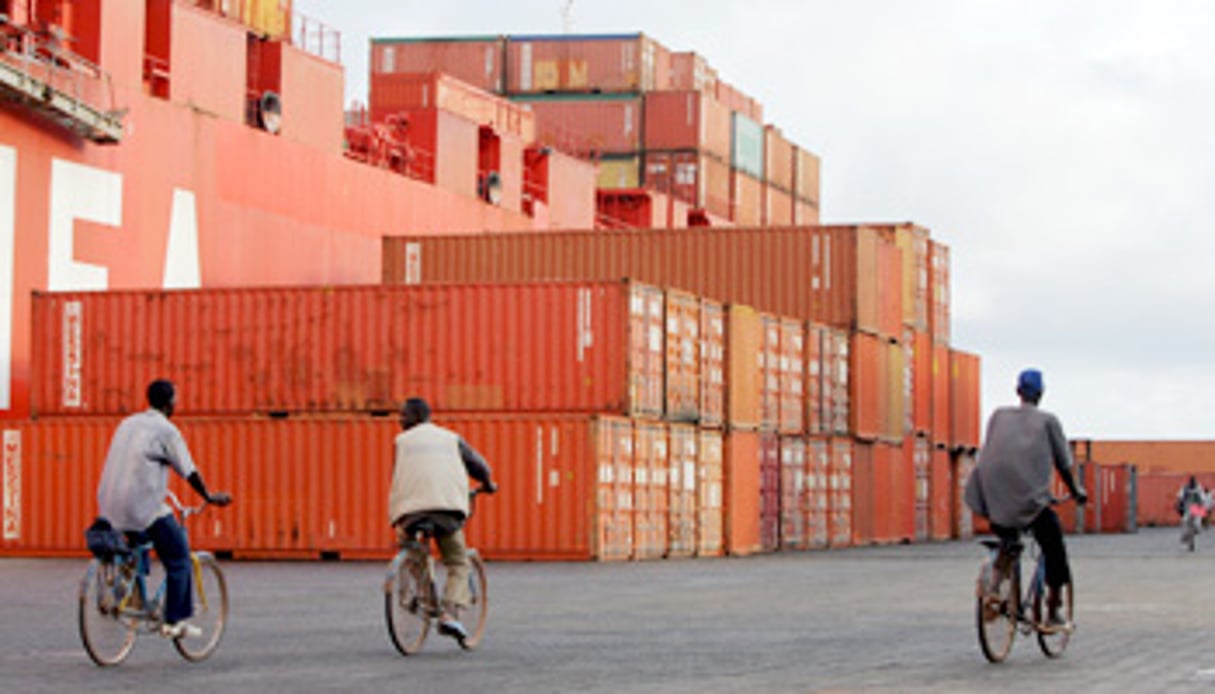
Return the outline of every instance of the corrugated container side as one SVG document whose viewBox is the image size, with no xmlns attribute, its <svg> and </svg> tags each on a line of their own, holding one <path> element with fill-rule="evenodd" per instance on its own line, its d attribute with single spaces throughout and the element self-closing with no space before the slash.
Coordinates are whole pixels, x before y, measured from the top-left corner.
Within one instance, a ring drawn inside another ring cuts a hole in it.
<svg viewBox="0 0 1215 694">
<path fill-rule="evenodd" d="M 783 473 L 781 441 L 777 432 L 761 432 L 760 436 L 759 487 L 760 551 L 771 552 L 780 549 L 783 512 L 783 496 L 782 477 Z"/>
<path fill-rule="evenodd" d="M 766 430 L 776 430 L 780 423 L 780 407 L 782 395 L 781 389 L 782 381 L 781 318 L 770 314 L 760 314 L 761 327 L 760 378 L 760 427 Z"/>
<path fill-rule="evenodd" d="M 702 208 L 713 214 L 728 218 L 730 211 L 730 195 L 731 177 L 728 165 L 714 157 L 694 151 L 677 152 L 646 152 L 645 157 L 645 185 L 670 195 L 675 199 L 697 208 Z M 688 227 L 686 223 L 676 226 Z"/>
<path fill-rule="evenodd" d="M 931 418 L 931 439 L 939 445 L 948 447 L 952 442 L 952 422 L 950 359 L 949 347 L 945 344 L 934 343 L 931 348 L 932 359 L 931 372 L 932 413 Z"/>
<path fill-rule="evenodd" d="M 811 437 L 806 440 L 805 449 L 806 466 L 805 479 L 805 506 L 806 512 L 805 533 L 807 547 L 811 549 L 822 549 L 828 546 L 830 538 L 830 517 L 833 499 L 836 492 L 832 486 L 831 454 L 830 441 L 827 437 Z"/>
<path fill-rule="evenodd" d="M 668 432 L 666 424 L 661 422 L 634 422 L 634 447 L 636 458 L 634 477 L 634 558 L 639 559 L 656 559 L 666 556 L 668 548 L 669 480 Z"/>
<path fill-rule="evenodd" d="M 669 473 L 667 478 L 669 494 L 668 533 L 668 557 L 690 557 L 696 553 L 698 545 L 698 524 L 702 514 L 698 490 L 700 462 L 700 436 L 694 426 L 671 424 L 669 428 Z"/>
<path fill-rule="evenodd" d="M 636 188 L 628 189 L 612 190 L 600 188 L 596 191 L 597 225 L 609 229 L 652 228 L 657 214 L 653 195 L 659 195 L 650 191 Z"/>
<path fill-rule="evenodd" d="M 879 408 L 881 412 L 882 430 L 881 437 L 889 442 L 901 444 L 905 435 L 904 425 L 905 417 L 905 401 L 904 392 L 906 369 L 904 348 L 899 344 L 891 342 L 883 345 L 883 359 L 881 375 L 884 385 L 884 391 Z"/>
<path fill-rule="evenodd" d="M 885 433 L 883 418 L 884 404 L 888 393 L 883 376 L 884 357 L 886 352 L 884 343 L 878 338 L 864 333 L 853 333 L 850 348 L 850 383 L 851 421 L 850 429 L 857 438 L 874 441 Z"/>
<path fill-rule="evenodd" d="M 796 199 L 812 204 L 813 208 L 817 211 L 820 201 L 820 175 L 821 165 L 819 157 L 809 151 L 799 147 L 795 153 L 794 190 Z M 799 223 L 806 223 L 800 220 Z"/>
<path fill-rule="evenodd" d="M 793 223 L 798 226 L 815 226 L 820 224 L 820 215 L 817 205 L 799 200 L 795 200 L 793 210 Z"/>
<path fill-rule="evenodd" d="M 775 188 L 768 184 L 764 184 L 762 194 L 763 198 L 762 209 L 762 223 L 766 226 L 788 226 L 796 223 L 794 212 L 794 202 L 792 197 L 788 192 Z"/>
<path fill-rule="evenodd" d="M 1142 473 L 1172 472 L 1183 473 L 1215 473 L 1215 441 L 1203 441 L 1091 440 L 1082 441 L 1091 448 L 1091 459 L 1114 463 L 1134 463 Z"/>
<path fill-rule="evenodd" d="M 728 515 L 731 503 L 727 489 L 726 452 L 726 441 L 721 431 L 711 430 L 700 430 L 698 434 L 697 489 L 698 514 L 696 528 L 697 537 L 696 556 L 720 556 L 727 551 L 727 529 Z"/>
<path fill-rule="evenodd" d="M 726 420 L 731 427 L 756 428 L 762 424 L 762 410 L 764 326 L 760 314 L 748 306 L 736 304 L 727 308 L 727 343 L 726 350 L 727 370 L 726 387 L 727 403 Z"/>
<path fill-rule="evenodd" d="M 877 245 L 877 268 L 879 280 L 877 284 L 877 301 L 879 309 L 878 322 L 878 333 L 895 339 L 902 338 L 904 320 L 903 297 L 903 263 L 902 252 L 892 239 L 887 239 Z"/>
<path fill-rule="evenodd" d="M 372 39 L 371 69 L 373 77 L 378 73 L 409 73 L 441 71 L 482 90 L 501 94 L 504 90 L 505 36 L 485 36 L 456 39 L 441 38 L 416 40 Z"/>
<path fill-rule="evenodd" d="M 761 180 L 741 170 L 734 170 L 731 175 L 731 189 L 730 200 L 732 221 L 739 226 L 755 227 L 763 224 L 763 184 Z"/>
<path fill-rule="evenodd" d="M 929 329 L 935 343 L 946 344 L 950 343 L 951 323 L 950 254 L 948 246 L 936 241 L 929 241 L 930 295 Z"/>
<path fill-rule="evenodd" d="M 512 36 L 507 39 L 507 90 L 513 94 L 568 92 L 630 92 L 647 91 L 662 87 L 657 80 L 669 71 L 669 53 L 661 45 L 643 34 L 614 36 Z"/>
<path fill-rule="evenodd" d="M 711 96 L 697 91 L 651 92 L 644 95 L 644 149 L 649 150 L 692 150 L 704 152 L 722 160 L 728 160 L 730 153 L 730 110 Z"/>
<path fill-rule="evenodd" d="M 669 420 L 694 422 L 700 420 L 700 354 L 701 338 L 700 334 L 701 306 L 699 298 L 692 294 L 676 290 L 667 290 L 665 310 L 665 340 L 666 352 L 665 389 L 666 415 Z"/>
<path fill-rule="evenodd" d="M 725 424 L 726 410 L 726 371 L 727 367 L 726 352 L 727 339 L 726 334 L 726 310 L 724 304 L 708 299 L 700 299 L 700 341 L 699 345 L 700 395 L 699 408 L 701 425 L 708 427 L 717 427 Z"/>
<path fill-rule="evenodd" d="M 772 125 L 766 125 L 764 129 L 764 148 L 766 180 L 770 185 L 784 192 L 793 192 L 794 184 L 795 153 L 793 144 L 786 139 L 780 129 Z"/>
<path fill-rule="evenodd" d="M 903 323 L 918 331 L 927 331 L 929 324 L 929 293 L 930 283 L 929 234 L 928 230 L 914 225 L 900 225 L 895 228 L 896 242 L 902 254 L 903 308 Z"/>
<path fill-rule="evenodd" d="M 731 113 L 731 153 L 730 162 L 733 169 L 745 172 L 756 179 L 763 180 L 765 176 L 764 163 L 764 133 L 763 126 L 739 112 L 735 111 Z"/>
<path fill-rule="evenodd" d="M 853 378 L 848 371 L 851 361 L 849 336 L 846 331 L 829 329 L 824 334 L 824 402 L 827 433 L 846 434 L 850 431 L 852 419 L 851 385 Z"/>
<path fill-rule="evenodd" d="M 761 550 L 761 440 L 759 431 L 730 430 L 725 436 L 724 477 L 724 529 L 725 550 L 729 555 L 744 556 Z"/>
<path fill-rule="evenodd" d="M 911 410 L 912 432 L 927 436 L 932 435 L 933 393 L 933 350 L 929 333 L 912 331 L 909 343 L 912 349 L 912 400 Z"/>
<path fill-rule="evenodd" d="M 954 445 L 977 449 L 980 442 L 981 419 L 980 408 L 980 361 L 978 355 L 957 350 L 950 350 L 950 394 L 952 441 Z"/>
<path fill-rule="evenodd" d="M 635 154 L 643 149 L 643 106 L 641 96 L 617 95 L 565 95 L 553 97 L 515 98 L 516 105 L 534 114 L 537 142 L 575 154 Z"/>
<path fill-rule="evenodd" d="M 1180 519 L 1175 507 L 1178 492 L 1188 481 L 1190 474 L 1181 472 L 1156 471 L 1145 473 L 1139 472 L 1137 481 L 1138 489 L 1136 504 L 1137 525 L 1150 527 L 1159 526 L 1178 526 Z M 1215 486 L 1215 474 L 1204 473 L 1196 475 L 1198 483 L 1209 489 Z"/>
<path fill-rule="evenodd" d="M 853 488 L 854 462 L 856 447 L 852 440 L 844 437 L 834 437 L 829 439 L 830 458 L 829 465 L 829 545 L 833 547 L 847 547 L 853 545 Z"/>
<path fill-rule="evenodd" d="M 803 432 L 805 423 L 805 385 L 806 377 L 805 356 L 806 352 L 805 337 L 805 323 L 794 319 L 782 318 L 779 322 L 779 411 L 778 428 L 781 433 L 791 434 Z"/>
<path fill-rule="evenodd" d="M 934 540 L 949 540 L 953 535 L 952 519 L 953 515 L 951 503 L 957 485 L 953 477 L 953 470 L 948 452 L 944 449 L 929 446 L 930 463 L 929 484 L 929 537 Z"/>
<path fill-rule="evenodd" d="M 35 296 L 33 339 L 39 353 L 49 356 L 36 362 L 33 410 L 37 415 L 114 414 L 143 410 L 145 385 L 156 377 L 173 378 L 180 386 L 180 414 L 298 411 L 311 412 L 394 410 L 405 393 L 426 397 L 437 410 L 586 411 L 662 415 L 663 292 L 654 286 L 619 282 L 488 285 L 374 286 L 58 293 Z M 468 340 L 475 334 L 494 334 L 494 341 Z"/>
<path fill-rule="evenodd" d="M 778 544 L 780 549 L 789 550 L 804 550 L 809 546 L 808 525 L 813 500 L 810 493 L 812 481 L 807 478 L 806 441 L 802 437 L 780 437 L 779 512 L 779 523 Z"/>
<path fill-rule="evenodd" d="M 670 57 L 670 66 L 669 89 L 677 91 L 686 90 L 702 91 L 710 95 L 715 95 L 718 78 L 717 71 L 709 66 L 705 58 L 693 52 L 671 52 Z"/>
<path fill-rule="evenodd" d="M 442 72 L 401 72 L 397 73 L 373 74 L 370 81 L 369 100 L 369 114 L 374 122 L 383 122 L 389 115 L 420 109 L 438 109 L 454 113 L 478 124 L 488 126 L 497 132 L 509 133 L 530 143 L 536 139 L 538 132 L 537 116 L 524 106 L 494 95 Z"/>
<path fill-rule="evenodd" d="M 854 441 L 853 447 L 851 483 L 852 512 L 851 517 L 851 543 L 860 546 L 869 545 L 875 541 L 877 530 L 874 511 L 876 490 L 878 485 L 875 469 L 875 444 L 871 442 Z"/>
<path fill-rule="evenodd" d="M 811 435 L 821 435 L 829 431 L 825 393 L 827 389 L 826 375 L 829 371 L 825 358 L 827 352 L 825 343 L 827 327 L 813 323 L 807 323 L 805 333 L 805 355 L 804 359 L 805 371 L 805 431 Z"/>
</svg>

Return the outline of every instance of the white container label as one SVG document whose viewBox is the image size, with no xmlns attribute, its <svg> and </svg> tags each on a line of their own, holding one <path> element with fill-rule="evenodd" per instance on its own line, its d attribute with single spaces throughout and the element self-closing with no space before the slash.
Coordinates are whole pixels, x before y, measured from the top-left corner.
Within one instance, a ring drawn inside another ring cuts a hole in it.
<svg viewBox="0 0 1215 694">
<path fill-rule="evenodd" d="M 62 393 L 63 407 L 81 407 L 82 320 L 82 304 L 78 301 L 68 301 L 63 306 L 63 372 Z"/>
<path fill-rule="evenodd" d="M 421 244 L 418 242 L 408 242 L 405 246 L 404 271 L 404 283 L 410 285 L 421 284 Z"/>
<path fill-rule="evenodd" d="M 20 432 L 15 430 L 5 430 L 0 445 L 2 449 L 3 497 L 3 540 L 20 540 L 21 518 L 21 455 Z"/>
</svg>

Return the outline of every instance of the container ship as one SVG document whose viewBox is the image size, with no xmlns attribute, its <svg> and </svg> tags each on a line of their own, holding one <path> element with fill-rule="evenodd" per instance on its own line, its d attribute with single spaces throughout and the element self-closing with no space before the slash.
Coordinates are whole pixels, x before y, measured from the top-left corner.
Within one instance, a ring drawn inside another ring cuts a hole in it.
<svg viewBox="0 0 1215 694">
<path fill-rule="evenodd" d="M 979 357 L 951 344 L 949 248 L 912 222 L 820 225 L 820 159 L 765 120 L 762 103 L 722 78 L 702 54 L 673 51 L 646 34 L 374 38 L 367 105 L 344 107 L 339 31 L 295 12 L 288 0 L 0 0 L 0 417 L 3 518 L 0 555 L 79 556 L 109 435 L 121 417 L 140 409 L 147 380 L 168 376 L 180 385 L 178 423 L 212 485 L 234 492 L 235 506 L 208 514 L 191 536 L 198 545 L 235 557 L 378 558 L 392 553 L 385 508 L 395 407 L 405 396 L 421 395 L 493 463 L 504 491 L 481 505 L 469 528 L 470 541 L 492 559 L 631 560 L 730 555 L 965 537 L 976 530 L 958 495 L 979 444 Z M 1104 529 L 1125 528 L 1134 515 L 1124 493 L 1134 472 L 1110 466 Z"/>
</svg>

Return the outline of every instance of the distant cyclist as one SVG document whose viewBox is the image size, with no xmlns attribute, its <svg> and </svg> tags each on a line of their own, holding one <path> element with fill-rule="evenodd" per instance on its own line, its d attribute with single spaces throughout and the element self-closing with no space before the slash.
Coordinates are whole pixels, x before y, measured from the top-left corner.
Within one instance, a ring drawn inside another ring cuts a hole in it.
<svg viewBox="0 0 1215 694">
<path fill-rule="evenodd" d="M 430 423 L 431 409 L 422 398 L 410 398 L 403 404 L 400 417 L 402 431 L 394 440 L 394 471 L 389 499 L 390 520 L 400 539 L 407 537 L 412 526 L 419 521 L 428 521 L 436 527 L 435 537 L 447 572 L 443 595 L 443 611 L 439 621 L 439 633 L 464 641 L 468 632 L 458 620 L 459 610 L 469 604 L 469 565 L 463 527 L 469 513 L 469 477 L 475 479 L 489 492 L 496 490 L 490 468 L 483 457 L 457 433 Z"/>
<path fill-rule="evenodd" d="M 115 528 L 140 541 L 150 540 L 165 569 L 166 581 L 162 634 L 169 638 L 196 637 L 202 633 L 186 621 L 193 614 L 189 541 L 166 502 L 169 469 L 185 479 L 199 496 L 218 506 L 226 506 L 232 500 L 227 493 L 208 491 L 178 428 L 169 420 L 174 411 L 176 399 L 175 388 L 169 380 L 156 380 L 149 385 L 146 392 L 149 409 L 129 416 L 120 423 L 113 435 L 97 492 L 99 514 Z"/>
<path fill-rule="evenodd" d="M 1030 530 L 1041 548 L 1045 561 L 1049 623 L 1053 626 L 1065 626 L 1066 621 L 1059 611 L 1062 599 L 1060 587 L 1070 583 L 1071 577 L 1060 521 L 1051 506 L 1052 498 L 1050 487 L 1052 469 L 1056 471 L 1078 503 L 1086 504 L 1087 494 L 1074 478 L 1072 457 L 1057 416 L 1037 408 L 1045 389 L 1042 374 L 1037 369 L 1026 369 L 1019 374 L 1016 384 L 1021 406 L 999 408 L 991 416 L 975 470 L 966 484 L 964 500 L 975 513 L 988 519 L 995 534 L 1005 541 L 1016 541 L 1024 528 Z"/>
<path fill-rule="evenodd" d="M 1191 475 L 1188 481 L 1178 492 L 1176 502 L 1176 509 L 1182 520 L 1183 532 L 1181 539 L 1181 543 L 1191 543 L 1193 538 L 1206 523 L 1212 504 L 1211 494 L 1197 481 L 1195 476 Z"/>
</svg>

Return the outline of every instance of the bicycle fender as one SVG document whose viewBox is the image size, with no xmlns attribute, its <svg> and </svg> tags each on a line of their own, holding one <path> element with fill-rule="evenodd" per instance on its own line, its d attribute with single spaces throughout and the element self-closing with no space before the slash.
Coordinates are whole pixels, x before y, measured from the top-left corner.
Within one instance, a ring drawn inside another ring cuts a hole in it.
<svg viewBox="0 0 1215 694">
<path fill-rule="evenodd" d="M 383 585 L 384 594 L 392 594 L 392 585 L 394 578 L 398 573 L 403 562 L 406 561 L 408 552 L 406 551 L 400 551 L 390 563 L 388 569 Z"/>
</svg>

